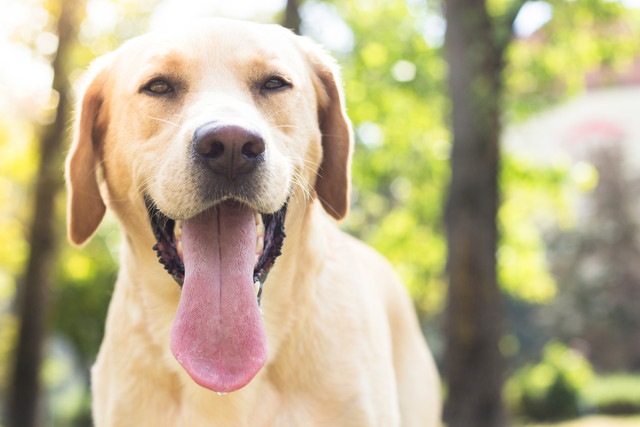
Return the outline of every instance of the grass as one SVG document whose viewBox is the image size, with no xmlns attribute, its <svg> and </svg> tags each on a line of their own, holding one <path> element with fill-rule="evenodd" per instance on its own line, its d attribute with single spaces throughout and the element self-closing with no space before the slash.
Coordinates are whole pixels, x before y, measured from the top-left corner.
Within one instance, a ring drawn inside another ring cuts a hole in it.
<svg viewBox="0 0 640 427">
<path fill-rule="evenodd" d="M 587 406 L 595 408 L 599 413 L 618 414 L 629 414 L 638 413 L 640 409 L 640 375 L 635 375 L 622 374 L 618 375 L 611 375 L 596 377 L 581 393 L 581 398 Z"/>
<path fill-rule="evenodd" d="M 640 416 L 628 417 L 591 416 L 559 423 L 549 424 L 527 424 L 526 427 L 640 427 Z"/>
</svg>

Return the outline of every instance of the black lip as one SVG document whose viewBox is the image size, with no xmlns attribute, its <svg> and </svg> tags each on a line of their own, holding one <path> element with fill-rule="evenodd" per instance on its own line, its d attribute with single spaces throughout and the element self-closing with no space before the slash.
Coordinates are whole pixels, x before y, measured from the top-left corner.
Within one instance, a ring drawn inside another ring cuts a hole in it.
<svg viewBox="0 0 640 427">
<path fill-rule="evenodd" d="M 175 221 L 162 213 L 157 207 L 150 197 L 145 196 L 145 202 L 150 219 L 151 227 L 157 242 L 153 247 L 157 254 L 159 261 L 164 267 L 164 268 L 174 279 L 181 287 L 183 283 L 185 272 L 185 267 L 178 253 L 174 238 Z"/>
<path fill-rule="evenodd" d="M 185 267 L 178 253 L 174 239 L 175 221 L 161 212 L 151 198 L 145 194 L 144 200 L 150 219 L 151 227 L 157 242 L 153 247 L 157 254 L 159 261 L 178 284 L 182 286 L 185 274 Z M 257 297 L 259 303 L 262 291 L 262 286 L 281 251 L 284 240 L 286 236 L 284 226 L 287 208 L 286 202 L 279 210 L 273 213 L 260 213 L 265 228 L 264 237 L 264 248 L 253 272 L 253 282 L 260 284 Z"/>
</svg>

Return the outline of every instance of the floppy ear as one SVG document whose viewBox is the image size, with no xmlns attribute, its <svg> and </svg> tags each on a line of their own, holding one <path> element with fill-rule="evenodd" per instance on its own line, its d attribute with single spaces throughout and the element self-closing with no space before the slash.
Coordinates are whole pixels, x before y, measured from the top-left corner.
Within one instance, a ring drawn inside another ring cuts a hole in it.
<svg viewBox="0 0 640 427">
<path fill-rule="evenodd" d="M 68 237 L 71 242 L 77 245 L 82 245 L 93 235 L 100 223 L 106 211 L 106 207 L 100 193 L 97 175 L 99 146 L 106 128 L 99 126 L 101 109 L 104 103 L 103 90 L 105 71 L 94 71 L 81 97 L 75 123 L 75 135 L 66 162 L 66 177 L 68 193 L 67 219 Z"/>
<path fill-rule="evenodd" d="M 322 135 L 322 145 L 323 155 L 315 187 L 318 196 L 325 210 L 337 220 L 343 219 L 349 210 L 350 190 L 350 170 L 353 138 L 350 122 L 346 114 L 340 78 L 337 65 L 334 59 L 315 43 L 301 36 L 302 47 L 305 51 L 310 65 L 315 74 L 314 79 L 318 101 L 319 124 Z"/>
</svg>

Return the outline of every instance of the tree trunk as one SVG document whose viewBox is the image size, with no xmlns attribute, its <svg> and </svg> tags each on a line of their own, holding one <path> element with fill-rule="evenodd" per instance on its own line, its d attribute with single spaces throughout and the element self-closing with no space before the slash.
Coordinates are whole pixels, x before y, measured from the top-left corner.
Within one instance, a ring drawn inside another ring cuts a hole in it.
<svg viewBox="0 0 640 427">
<path fill-rule="evenodd" d="M 446 311 L 446 357 L 445 376 L 448 387 L 448 397 L 443 415 L 449 427 L 494 427 L 507 425 L 501 397 L 504 371 L 504 365 L 498 346 L 502 331 L 502 308 L 501 293 L 497 284 L 496 264 L 499 154 L 499 114 L 502 52 L 493 39 L 494 30 L 483 0 L 445 0 L 447 25 L 445 50 L 449 67 L 449 88 L 452 106 L 453 143 L 451 157 L 452 172 L 445 217 L 448 242 L 448 256 L 447 271 L 450 281 Z"/>
<path fill-rule="evenodd" d="M 54 77 L 52 88 L 60 95 L 54 122 L 43 129 L 40 141 L 40 156 L 35 188 L 35 194 L 29 239 L 30 252 L 22 275 L 18 282 L 16 308 L 20 327 L 13 365 L 13 375 L 9 390 L 7 413 L 7 427 L 30 427 L 38 425 L 41 412 L 39 399 L 40 391 L 40 373 L 43 343 L 46 333 L 45 325 L 47 317 L 48 293 L 51 287 L 55 262 L 58 236 L 54 228 L 56 223 L 55 198 L 62 186 L 62 148 L 69 116 L 68 96 L 69 86 L 64 70 L 64 64 L 68 61 L 70 48 L 75 36 L 75 1 L 60 0 L 57 6 L 60 8 L 57 29 L 59 40 L 57 52 L 52 62 Z"/>
<path fill-rule="evenodd" d="M 301 19 L 299 11 L 299 6 L 297 0 L 287 0 L 284 19 L 283 20 L 282 25 L 286 28 L 293 30 L 296 34 L 300 34 Z"/>
</svg>

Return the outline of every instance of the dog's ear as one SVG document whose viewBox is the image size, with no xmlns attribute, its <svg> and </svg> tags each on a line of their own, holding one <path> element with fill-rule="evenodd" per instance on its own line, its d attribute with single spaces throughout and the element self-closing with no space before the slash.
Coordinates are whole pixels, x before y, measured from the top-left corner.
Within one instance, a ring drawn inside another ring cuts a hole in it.
<svg viewBox="0 0 640 427">
<path fill-rule="evenodd" d="M 73 244 L 82 245 L 93 235 L 105 214 L 106 207 L 100 193 L 97 173 L 98 169 L 101 140 L 104 135 L 106 124 L 104 110 L 104 86 L 106 78 L 105 60 L 93 65 L 88 74 L 87 84 L 79 100 L 79 106 L 75 121 L 75 135 L 66 162 L 66 179 L 68 192 L 67 219 L 68 238 Z"/>
<path fill-rule="evenodd" d="M 313 73 L 313 78 L 318 100 L 318 116 L 319 124 L 322 135 L 322 145 L 323 155 L 315 187 L 318 196 L 324 208 L 330 215 L 339 220 L 345 217 L 349 210 L 350 190 L 350 171 L 353 139 L 351 125 L 345 110 L 344 99 L 337 63 L 325 50 L 310 40 L 303 37 L 298 37 L 299 42 L 306 54 Z"/>
</svg>

